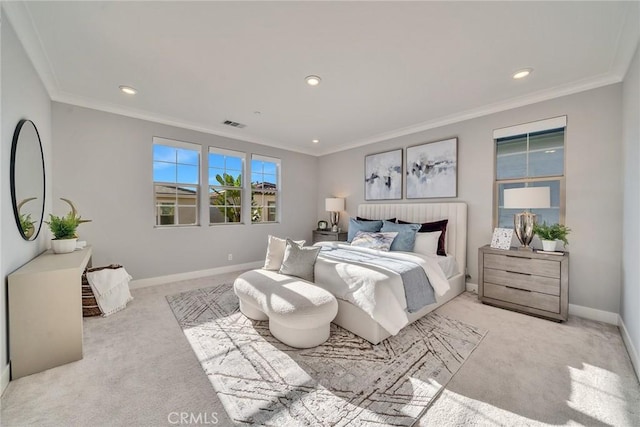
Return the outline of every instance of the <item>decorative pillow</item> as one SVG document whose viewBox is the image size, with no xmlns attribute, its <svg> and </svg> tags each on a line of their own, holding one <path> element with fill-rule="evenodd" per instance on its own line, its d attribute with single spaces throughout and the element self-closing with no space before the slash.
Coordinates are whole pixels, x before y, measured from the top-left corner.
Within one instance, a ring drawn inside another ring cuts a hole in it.
<svg viewBox="0 0 640 427">
<path fill-rule="evenodd" d="M 412 250 L 416 253 L 428 255 L 437 255 L 438 244 L 439 238 L 442 233 L 440 230 L 435 232 L 431 232 L 417 233 L 416 236 L 414 250 Z"/>
<path fill-rule="evenodd" d="M 356 219 L 360 221 L 379 221 L 377 220 L 369 219 L 357 216 Z M 391 218 L 383 221 L 388 221 L 394 223 L 396 222 L 396 218 Z"/>
<path fill-rule="evenodd" d="M 417 233 L 430 232 L 441 231 L 441 234 L 438 243 L 437 255 L 446 256 L 446 231 L 448 220 L 444 219 L 439 221 L 423 223 Z M 399 220 L 398 221 L 399 224 L 408 224 L 410 223 Z"/>
<path fill-rule="evenodd" d="M 320 247 L 306 247 L 300 246 L 295 242 L 287 238 L 285 251 L 283 261 L 279 271 L 280 274 L 299 277 L 310 282 L 314 282 L 314 268 L 317 257 L 321 249 Z"/>
<path fill-rule="evenodd" d="M 390 248 L 391 251 L 404 251 L 409 252 L 413 251 L 416 239 L 416 233 L 421 228 L 421 224 L 398 224 L 384 220 L 381 232 L 398 232 L 397 236 L 393 241 Z"/>
<path fill-rule="evenodd" d="M 368 232 L 379 232 L 382 227 L 382 220 L 362 221 L 351 218 L 349 224 L 348 236 L 347 241 L 351 242 L 355 236 L 359 231 Z"/>
<path fill-rule="evenodd" d="M 367 248 L 384 251 L 389 251 L 392 243 L 398 234 L 397 232 L 367 232 L 359 231 L 356 235 L 351 243 L 352 246 L 364 247 Z"/>
<path fill-rule="evenodd" d="M 266 255 L 265 264 L 263 269 L 268 270 L 278 271 L 281 267 L 284 258 L 287 239 L 283 239 L 270 235 L 269 234 L 268 241 L 268 245 Z M 306 240 L 294 241 L 299 246 L 303 246 Z"/>
</svg>

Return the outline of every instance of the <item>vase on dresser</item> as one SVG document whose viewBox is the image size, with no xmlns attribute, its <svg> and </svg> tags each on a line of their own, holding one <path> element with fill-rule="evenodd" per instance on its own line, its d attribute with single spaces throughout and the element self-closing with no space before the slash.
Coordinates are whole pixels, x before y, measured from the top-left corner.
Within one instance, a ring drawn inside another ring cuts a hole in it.
<svg viewBox="0 0 640 427">
<path fill-rule="evenodd" d="M 71 253 L 76 249 L 77 241 L 77 237 L 72 239 L 51 239 L 52 248 L 53 252 L 57 254 Z"/>
<path fill-rule="evenodd" d="M 556 250 L 557 245 L 557 241 L 555 240 L 541 240 L 544 252 L 545 251 L 549 251 L 551 252 Z"/>
</svg>

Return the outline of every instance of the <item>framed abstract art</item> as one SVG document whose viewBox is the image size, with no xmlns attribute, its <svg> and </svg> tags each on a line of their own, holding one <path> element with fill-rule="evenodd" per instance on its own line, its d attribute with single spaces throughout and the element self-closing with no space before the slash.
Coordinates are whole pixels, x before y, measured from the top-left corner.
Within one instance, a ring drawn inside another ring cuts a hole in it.
<svg viewBox="0 0 640 427">
<path fill-rule="evenodd" d="M 402 149 L 399 149 L 365 156 L 365 175 L 364 179 L 365 189 L 365 200 L 387 200 L 402 199 Z"/>
<path fill-rule="evenodd" d="M 406 148 L 406 195 L 407 199 L 457 197 L 457 138 L 443 140 Z"/>
</svg>

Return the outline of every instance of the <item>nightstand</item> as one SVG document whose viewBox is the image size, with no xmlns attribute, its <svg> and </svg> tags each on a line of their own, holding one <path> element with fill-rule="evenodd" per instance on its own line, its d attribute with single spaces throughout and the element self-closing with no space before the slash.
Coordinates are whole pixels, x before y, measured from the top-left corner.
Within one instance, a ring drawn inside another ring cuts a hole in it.
<svg viewBox="0 0 640 427">
<path fill-rule="evenodd" d="M 335 232 L 328 230 L 313 230 L 313 243 L 324 241 L 346 241 L 348 233 L 346 232 Z"/>
<path fill-rule="evenodd" d="M 492 249 L 488 245 L 479 249 L 479 262 L 478 299 L 484 303 L 558 321 L 566 321 L 568 317 L 569 253 L 567 251 L 562 255 L 545 254 L 513 248 L 509 250 Z"/>
</svg>

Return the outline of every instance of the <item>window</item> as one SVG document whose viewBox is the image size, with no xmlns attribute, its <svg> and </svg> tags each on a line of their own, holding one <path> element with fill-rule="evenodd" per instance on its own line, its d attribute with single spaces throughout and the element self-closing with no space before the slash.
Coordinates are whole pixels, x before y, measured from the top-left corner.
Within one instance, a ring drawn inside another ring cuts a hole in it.
<svg viewBox="0 0 640 427">
<path fill-rule="evenodd" d="M 209 172 L 208 176 L 209 186 L 209 224 L 242 223 L 242 203 L 244 194 L 243 187 L 243 174 L 245 158 L 245 154 L 239 152 L 211 147 L 209 149 Z"/>
<path fill-rule="evenodd" d="M 194 225 L 198 224 L 199 191 L 200 145 L 153 137 L 153 165 L 154 199 L 156 226 Z"/>
<path fill-rule="evenodd" d="M 279 217 L 279 197 L 280 185 L 279 181 L 280 163 L 279 159 L 272 158 L 255 155 L 252 155 L 251 166 L 251 219 L 252 223 L 277 222 Z"/>
<path fill-rule="evenodd" d="M 513 220 L 514 214 L 519 213 L 520 209 L 505 209 L 503 201 L 504 190 L 512 188 L 533 187 L 545 186 L 550 188 L 551 200 L 549 209 L 531 209 L 532 213 L 538 214 L 538 223 L 563 223 L 565 210 L 564 189 L 565 184 L 564 171 L 564 147 L 566 120 L 566 116 L 496 130 L 493 132 L 496 146 L 496 164 L 494 221 L 495 227 L 513 228 Z"/>
</svg>

